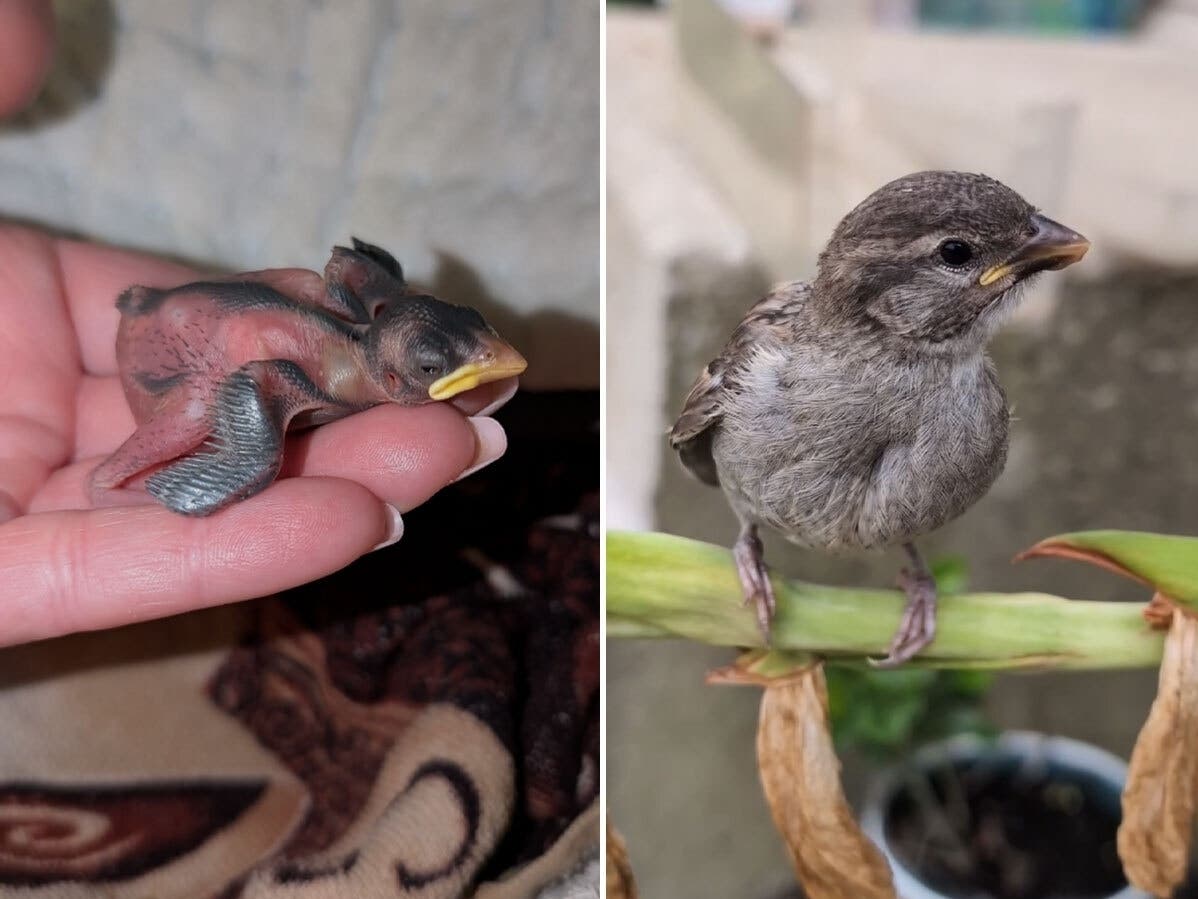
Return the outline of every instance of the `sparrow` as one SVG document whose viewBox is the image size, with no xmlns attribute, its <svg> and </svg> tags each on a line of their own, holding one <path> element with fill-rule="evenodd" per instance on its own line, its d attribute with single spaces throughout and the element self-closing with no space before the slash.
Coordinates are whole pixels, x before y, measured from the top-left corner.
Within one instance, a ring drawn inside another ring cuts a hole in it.
<svg viewBox="0 0 1198 899">
<path fill-rule="evenodd" d="M 759 529 L 767 526 L 796 544 L 829 552 L 902 546 L 911 564 L 898 577 L 907 602 L 882 666 L 895 666 L 912 658 L 934 641 L 937 587 L 913 541 L 955 519 L 985 494 L 1005 465 L 1010 413 L 986 344 L 1019 301 L 1023 286 L 1039 273 L 1063 268 L 1083 258 L 1090 243 L 1078 233 L 1044 216 L 1012 189 L 985 175 L 931 170 L 905 176 L 881 187 L 841 219 L 819 257 L 815 279 L 784 284 L 751 307 L 720 353 L 695 381 L 668 438 L 684 466 L 701 481 L 721 488 L 741 527 L 733 552 L 746 604 L 753 604 L 767 643 L 776 602 L 764 561 Z"/>
<path fill-rule="evenodd" d="M 121 383 L 138 426 L 132 436 L 92 472 L 89 488 L 95 505 L 112 504 L 135 480 L 166 507 L 182 514 L 202 516 L 261 491 L 275 479 L 282 465 L 285 433 L 320 425 L 385 402 L 411 406 L 449 399 L 476 386 L 522 373 L 527 363 L 513 347 L 497 335 L 478 311 L 409 290 L 398 262 L 384 250 L 355 239 L 352 248 L 335 247 L 323 275 L 302 269 L 275 269 L 191 283 L 169 289 L 135 286 L 123 292 L 115 302 L 121 314 L 116 346 Z"/>
</svg>

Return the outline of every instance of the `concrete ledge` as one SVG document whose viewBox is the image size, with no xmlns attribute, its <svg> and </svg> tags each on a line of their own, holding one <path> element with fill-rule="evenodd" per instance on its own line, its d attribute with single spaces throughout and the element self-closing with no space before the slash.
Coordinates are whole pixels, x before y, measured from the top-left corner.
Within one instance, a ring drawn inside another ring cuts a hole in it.
<svg viewBox="0 0 1198 899">
<path fill-rule="evenodd" d="M 675 47 L 660 15 L 635 13 L 609 16 L 608 123 L 607 319 L 609 323 L 607 368 L 608 440 L 614 475 L 609 481 L 607 519 L 609 527 L 650 528 L 653 521 L 652 498 L 666 444 L 664 434 L 672 417 L 666 401 L 666 347 L 685 341 L 687 333 L 707 337 L 707 328 L 667 328 L 668 297 L 691 294 L 700 283 L 735 282 L 742 276 L 751 278 L 753 292 L 761 286 L 760 278 L 747 273 L 757 270 L 749 238 L 742 224 L 710 186 L 695 161 L 694 146 L 681 135 L 681 106 L 691 89 L 680 72 Z M 707 304 L 695 304 L 695 315 L 702 317 Z M 705 272 L 697 281 L 693 274 L 697 264 Z"/>
<path fill-rule="evenodd" d="M 1191 160 L 1198 124 L 1177 111 L 1191 109 L 1198 76 L 1187 52 L 1152 38 L 1090 40 L 822 28 L 791 28 L 769 50 L 752 40 L 710 0 L 676 0 L 673 16 L 689 74 L 706 99 L 706 108 L 687 121 L 688 139 L 707 151 L 697 155 L 709 179 L 745 224 L 759 252 L 779 279 L 808 275 L 815 254 L 837 219 L 876 186 L 905 172 L 927 168 L 959 168 L 993 174 L 1088 235 L 1103 250 L 1086 263 L 1089 275 L 1101 274 L 1100 266 L 1126 260 L 1173 265 L 1198 264 L 1198 186 Z"/>
</svg>

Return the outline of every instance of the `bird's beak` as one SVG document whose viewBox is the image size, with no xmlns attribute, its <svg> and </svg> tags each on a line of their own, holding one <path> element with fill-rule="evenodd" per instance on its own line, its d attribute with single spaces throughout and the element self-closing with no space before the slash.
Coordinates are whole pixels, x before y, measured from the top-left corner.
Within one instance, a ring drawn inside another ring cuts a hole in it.
<svg viewBox="0 0 1198 899">
<path fill-rule="evenodd" d="M 1030 218 L 1035 232 L 1009 259 L 986 270 L 979 279 L 979 285 L 987 286 L 1011 274 L 1023 277 L 1039 271 L 1061 269 L 1080 260 L 1091 246 L 1088 240 L 1076 232 L 1036 212 Z"/>
<path fill-rule="evenodd" d="M 490 334 L 484 334 L 478 339 L 481 347 L 472 360 L 434 382 L 429 388 L 429 397 L 436 401 L 446 400 L 480 385 L 520 374 L 527 368 L 527 362 L 510 344 L 498 337 Z"/>
</svg>

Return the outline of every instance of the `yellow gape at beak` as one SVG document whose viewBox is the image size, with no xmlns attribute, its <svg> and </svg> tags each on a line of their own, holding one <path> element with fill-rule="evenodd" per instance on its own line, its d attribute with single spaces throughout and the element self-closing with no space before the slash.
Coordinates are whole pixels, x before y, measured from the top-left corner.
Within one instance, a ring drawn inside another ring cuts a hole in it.
<svg viewBox="0 0 1198 899">
<path fill-rule="evenodd" d="M 985 271 L 979 279 L 980 286 L 987 286 L 1008 275 L 1060 269 L 1078 261 L 1085 255 L 1090 245 L 1088 240 L 1076 232 L 1036 212 L 1031 218 L 1035 230 L 1031 238 L 1008 260 Z"/>
<path fill-rule="evenodd" d="M 483 348 L 472 360 L 434 382 L 429 388 L 429 398 L 438 401 L 445 400 L 483 384 L 520 374 L 527 368 L 527 362 L 515 349 L 498 337 L 487 335 L 479 339 Z"/>
</svg>

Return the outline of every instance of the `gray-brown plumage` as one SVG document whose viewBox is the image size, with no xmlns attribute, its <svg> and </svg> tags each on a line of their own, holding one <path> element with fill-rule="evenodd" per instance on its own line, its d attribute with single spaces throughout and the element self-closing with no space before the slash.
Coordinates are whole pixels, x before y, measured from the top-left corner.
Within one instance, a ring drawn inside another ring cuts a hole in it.
<svg viewBox="0 0 1198 899">
<path fill-rule="evenodd" d="M 697 379 L 669 436 L 684 465 L 703 482 L 722 487 L 742 526 L 734 551 L 746 601 L 754 604 L 767 640 L 775 604 L 756 529 L 767 525 L 800 545 L 831 551 L 903 545 L 913 565 L 899 578 L 909 600 L 884 664 L 900 664 L 931 643 L 935 629 L 935 586 L 912 541 L 960 515 L 986 492 L 1006 462 L 1009 416 L 1005 397 L 984 346 L 1017 301 L 1020 285 L 1035 273 L 1072 264 L 1084 255 L 1089 243 L 1077 233 L 1042 216 L 1013 190 L 983 175 L 923 171 L 882 186 L 841 221 L 820 257 L 815 281 L 788 283 L 752 306 L 722 351 Z"/>
</svg>

